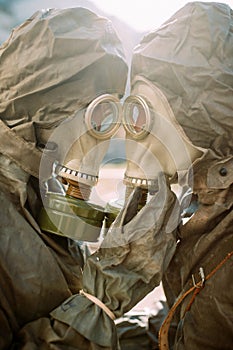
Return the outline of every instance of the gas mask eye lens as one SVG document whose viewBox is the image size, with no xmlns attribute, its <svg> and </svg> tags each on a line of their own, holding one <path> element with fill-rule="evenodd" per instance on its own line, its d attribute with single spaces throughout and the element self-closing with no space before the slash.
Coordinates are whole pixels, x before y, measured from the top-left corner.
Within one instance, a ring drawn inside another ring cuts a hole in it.
<svg viewBox="0 0 233 350">
<path fill-rule="evenodd" d="M 148 103 L 140 96 L 129 96 L 125 101 L 123 108 L 123 123 L 126 130 L 133 138 L 138 139 L 144 138 L 150 131 L 152 122 L 151 113 Z"/>
<path fill-rule="evenodd" d="M 112 95 L 107 94 L 100 96 L 93 101 L 88 107 L 85 114 L 85 120 L 89 133 L 93 136 L 98 139 L 107 139 L 113 136 L 113 135 L 118 129 L 120 125 L 122 112 L 120 103 L 119 99 Z"/>
<path fill-rule="evenodd" d="M 116 118 L 115 107 L 114 105 L 110 106 L 108 102 L 102 102 L 94 108 L 93 111 L 91 118 L 91 122 L 92 128 L 94 131 L 104 133 L 111 129 L 112 125 L 117 122 Z"/>
<path fill-rule="evenodd" d="M 137 134 L 139 132 L 141 131 L 145 128 L 146 120 L 145 112 L 140 104 L 136 104 L 133 106 L 132 113 L 132 126 Z"/>
</svg>

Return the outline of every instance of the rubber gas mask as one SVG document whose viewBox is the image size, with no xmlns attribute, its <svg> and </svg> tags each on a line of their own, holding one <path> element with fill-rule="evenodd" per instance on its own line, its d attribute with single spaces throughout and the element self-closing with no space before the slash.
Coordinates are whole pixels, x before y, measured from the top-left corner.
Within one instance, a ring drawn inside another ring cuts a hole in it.
<svg viewBox="0 0 233 350">
<path fill-rule="evenodd" d="M 170 182 L 182 182 L 187 181 L 187 175 L 188 171 L 191 167 L 193 160 L 202 154 L 191 143 L 178 123 L 168 102 L 162 91 L 145 79 L 141 77 L 136 77 L 132 85 L 131 95 L 126 99 L 123 108 L 123 122 L 126 132 L 126 151 L 127 165 L 125 173 L 124 182 L 127 188 L 126 193 L 127 197 L 134 187 L 141 187 L 143 195 L 141 205 L 143 205 L 147 199 L 148 191 L 151 195 L 158 190 L 157 181 L 159 172 L 164 173 L 168 178 Z"/>
<path fill-rule="evenodd" d="M 105 219 L 106 213 L 104 208 L 89 201 L 92 188 L 97 184 L 100 166 L 103 159 L 108 149 L 110 140 L 119 128 L 121 120 L 121 105 L 117 96 L 106 94 L 98 97 L 91 102 L 85 109 L 80 109 L 73 117 L 68 118 L 55 129 L 48 141 L 51 144 L 57 143 L 59 151 L 57 173 L 58 177 L 64 185 L 65 194 L 48 192 L 44 199 L 44 207 L 40 216 L 39 220 L 41 228 L 46 231 L 65 236 L 78 240 L 93 241 L 97 241 Z M 46 166 L 42 158 L 41 171 Z"/>
</svg>

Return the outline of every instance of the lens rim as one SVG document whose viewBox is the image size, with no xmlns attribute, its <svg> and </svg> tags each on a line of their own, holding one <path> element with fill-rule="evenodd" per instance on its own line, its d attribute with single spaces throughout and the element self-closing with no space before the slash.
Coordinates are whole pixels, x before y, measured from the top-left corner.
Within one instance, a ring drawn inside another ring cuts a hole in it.
<svg viewBox="0 0 233 350">
<path fill-rule="evenodd" d="M 126 98 L 126 99 L 124 103 L 123 108 L 122 122 L 125 129 L 131 136 L 134 139 L 142 139 L 146 137 L 151 131 L 153 122 L 153 119 L 151 114 L 152 108 L 151 110 L 150 104 L 145 98 L 139 95 L 131 95 Z M 144 128 L 140 131 L 138 132 L 132 127 L 132 123 L 131 112 L 132 108 L 135 104 L 139 104 L 143 109 L 145 113 L 146 121 Z"/>
<path fill-rule="evenodd" d="M 122 107 L 119 98 L 113 95 L 109 94 L 103 94 L 105 95 L 101 95 L 92 101 L 88 106 L 85 113 L 85 121 L 88 131 L 89 134 L 98 139 L 105 140 L 111 137 L 116 133 L 119 128 L 121 124 L 122 114 Z M 112 123 L 112 126 L 105 131 L 98 131 L 94 129 L 93 130 L 92 120 L 92 116 L 95 109 L 99 104 L 104 102 L 109 103 L 114 107 L 115 111 L 114 113 L 117 118 L 116 117 L 116 122 Z"/>
</svg>

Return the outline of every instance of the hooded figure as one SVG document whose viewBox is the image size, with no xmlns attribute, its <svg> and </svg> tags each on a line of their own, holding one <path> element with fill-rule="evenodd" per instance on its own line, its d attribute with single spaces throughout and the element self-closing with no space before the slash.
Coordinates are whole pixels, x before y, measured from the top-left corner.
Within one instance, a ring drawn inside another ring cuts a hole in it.
<svg viewBox="0 0 233 350">
<path fill-rule="evenodd" d="M 51 177 L 53 161 L 57 159 L 58 146 L 54 143 L 48 143 L 51 134 L 62 121 L 72 119 L 73 114 L 85 107 L 100 94 L 113 94 L 120 98 L 124 93 L 127 76 L 127 68 L 121 44 L 109 20 L 101 17 L 84 8 L 56 9 L 39 11 L 12 32 L 11 37 L 0 47 L 0 196 L 1 200 L 0 229 L 1 292 L 0 331 L 0 349 L 7 349 L 16 342 L 15 336 L 24 325 L 45 316 L 67 298 L 80 290 L 82 283 L 82 270 L 84 258 L 78 244 L 68 238 L 42 233 L 37 220 L 42 204 L 41 194 L 46 181 Z M 47 159 L 45 172 L 40 171 L 41 155 Z M 64 129 L 63 137 L 73 138 L 71 131 L 67 136 Z M 56 190 L 63 187 L 55 184 Z"/>
<path fill-rule="evenodd" d="M 168 266 L 175 247 L 175 237 L 173 231 L 166 223 L 177 202 L 164 176 L 159 177 L 159 191 L 152 201 L 136 216 L 140 190 L 134 192 L 106 236 L 100 249 L 83 263 L 85 257 L 77 240 L 80 231 L 84 232 L 83 240 L 89 236 L 90 222 L 71 225 L 63 220 L 70 216 L 72 222 L 76 222 L 76 197 L 83 193 L 82 203 L 86 203 L 88 188 L 96 182 L 98 175 L 98 166 L 111 134 L 119 124 L 117 102 L 123 95 L 127 78 L 127 68 L 120 43 L 109 21 L 83 8 L 40 11 L 12 32 L 11 36 L 0 48 L 0 190 L 0 340 L 0 349 L 115 349 L 119 347 L 114 319 L 129 310 L 159 283 L 164 269 Z M 61 186 L 53 172 L 58 160 L 61 164 L 59 175 L 70 187 L 68 196 L 64 194 L 65 185 Z M 41 212 L 51 219 L 39 221 Z M 174 215 L 179 219 L 179 209 Z M 88 212 L 85 206 L 81 212 Z M 96 218 L 102 212 L 97 210 Z M 69 207 L 69 213 L 63 211 Z"/>
<path fill-rule="evenodd" d="M 127 134 L 128 152 L 134 160 L 128 164 L 125 177 L 126 184 L 145 183 L 149 178 L 151 186 L 155 181 L 160 170 L 166 173 L 170 183 L 178 182 L 181 188 L 180 202 L 184 208 L 183 215 L 187 215 L 192 206 L 191 218 L 184 220 L 177 228 L 177 243 L 174 256 L 163 278 L 163 284 L 168 303 L 171 310 L 160 331 L 160 349 L 169 349 L 168 332 L 171 348 L 178 350 L 231 349 L 233 342 L 233 289 L 232 285 L 233 249 L 233 133 L 233 13 L 229 6 L 219 3 L 192 2 L 183 7 L 159 28 L 145 36 L 139 45 L 135 48 L 132 61 L 131 82 L 131 95 L 127 102 L 140 106 L 137 121 L 130 121 L 127 113 L 132 107 L 125 108 L 126 116 L 124 116 Z M 190 203 L 183 190 L 190 188 L 197 203 Z M 130 142 L 135 144 L 134 150 L 131 154 Z M 140 108 L 144 114 L 140 117 Z M 140 152 L 140 148 L 144 147 L 144 151 Z M 146 122 L 150 117 L 152 122 Z M 134 151 L 138 146 L 139 152 Z"/>
</svg>

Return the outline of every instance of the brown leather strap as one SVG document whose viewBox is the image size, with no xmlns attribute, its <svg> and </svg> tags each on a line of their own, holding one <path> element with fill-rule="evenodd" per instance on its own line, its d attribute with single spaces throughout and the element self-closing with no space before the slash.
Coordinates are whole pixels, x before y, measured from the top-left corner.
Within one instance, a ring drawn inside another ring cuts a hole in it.
<svg viewBox="0 0 233 350">
<path fill-rule="evenodd" d="M 159 334 L 159 349 L 162 350 L 169 350 L 168 334 L 169 330 L 170 324 L 177 308 L 186 297 L 188 295 L 193 292 L 194 292 L 192 297 L 185 311 L 185 312 L 189 310 L 196 297 L 204 287 L 205 285 L 202 280 L 201 280 L 188 290 L 184 293 L 178 297 L 176 301 L 171 308 L 160 329 Z M 226 261 L 230 259 L 233 254 L 233 250 L 232 252 L 228 253 L 226 257 L 205 277 L 205 281 L 204 282 L 211 278 L 225 263 Z"/>
</svg>

